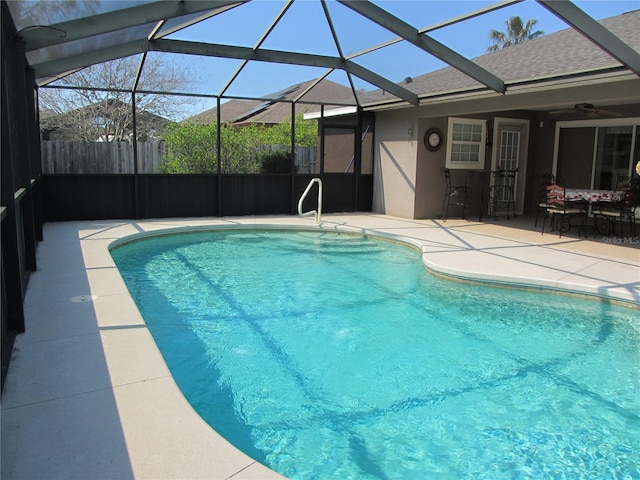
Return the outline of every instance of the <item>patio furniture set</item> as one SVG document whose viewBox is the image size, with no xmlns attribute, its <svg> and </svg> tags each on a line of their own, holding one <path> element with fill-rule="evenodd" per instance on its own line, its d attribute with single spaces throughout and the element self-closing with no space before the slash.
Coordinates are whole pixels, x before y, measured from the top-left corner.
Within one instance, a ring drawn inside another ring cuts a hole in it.
<svg viewBox="0 0 640 480">
<path fill-rule="evenodd" d="M 593 228 L 595 237 L 598 233 L 602 235 L 625 235 L 625 224 L 629 224 L 629 234 L 636 235 L 635 214 L 637 192 L 631 182 L 629 177 L 619 176 L 614 190 L 598 189 L 567 188 L 562 178 L 555 177 L 550 174 L 543 174 L 538 176 L 538 184 L 539 200 L 535 226 L 542 211 L 544 214 L 542 229 L 544 235 L 547 219 L 553 231 L 557 231 L 560 236 L 572 228 L 577 228 L 579 235 L 585 235 L 588 228 Z M 589 217 L 593 218 L 593 224 L 589 224 Z"/>
<path fill-rule="evenodd" d="M 538 204 L 534 226 L 537 227 L 540 215 L 544 214 L 541 233 L 545 233 L 548 221 L 551 231 L 557 231 L 560 236 L 573 228 L 577 228 L 579 235 L 587 236 L 587 229 L 592 228 L 595 235 L 625 235 L 625 225 L 629 225 L 629 234 L 635 236 L 636 232 L 635 219 L 636 202 L 640 199 L 636 187 L 632 185 L 630 177 L 619 176 L 613 190 L 577 188 L 568 188 L 562 178 L 546 172 L 537 176 L 538 192 Z M 462 217 L 469 220 L 471 201 L 473 196 L 472 181 L 474 173 L 480 174 L 481 196 L 481 208 L 478 220 L 482 222 L 486 191 L 489 195 L 489 218 L 497 219 L 499 213 L 505 212 L 508 220 L 511 213 L 515 218 L 515 190 L 517 170 L 500 169 L 496 170 L 466 171 L 463 183 L 455 184 L 451 179 L 451 171 L 447 168 L 442 168 L 446 186 L 440 219 L 447 221 L 450 207 L 462 207 Z M 492 178 L 490 185 L 486 186 L 486 178 Z"/>
</svg>

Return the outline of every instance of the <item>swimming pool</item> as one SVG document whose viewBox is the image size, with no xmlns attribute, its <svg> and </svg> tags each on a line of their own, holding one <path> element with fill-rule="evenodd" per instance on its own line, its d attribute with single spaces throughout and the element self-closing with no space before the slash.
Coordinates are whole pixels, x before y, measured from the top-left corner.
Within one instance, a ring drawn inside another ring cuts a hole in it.
<svg viewBox="0 0 640 480">
<path fill-rule="evenodd" d="M 151 238 L 117 247 L 111 253 L 184 395 L 205 420 L 239 448 L 289 478 L 534 478 L 560 476 L 571 478 L 637 477 L 640 439 L 639 367 L 640 339 L 637 312 L 608 304 L 519 290 L 498 289 L 443 280 L 424 272 L 418 251 L 399 244 L 364 237 L 315 231 L 274 231 L 240 230 L 192 233 Z"/>
</svg>

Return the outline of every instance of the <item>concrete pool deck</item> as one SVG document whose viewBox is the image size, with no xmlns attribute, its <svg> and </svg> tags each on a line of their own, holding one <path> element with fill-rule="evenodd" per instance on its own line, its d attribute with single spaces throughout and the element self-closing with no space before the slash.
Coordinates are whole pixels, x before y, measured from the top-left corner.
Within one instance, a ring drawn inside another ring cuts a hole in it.
<svg viewBox="0 0 640 480">
<path fill-rule="evenodd" d="M 317 228 L 311 217 L 271 216 L 51 223 L 44 226 L 44 238 L 37 250 L 38 271 L 31 275 L 25 299 L 26 332 L 16 338 L 1 405 L 1 479 L 17 479 L 273 479 L 282 477 L 235 449 L 205 423 L 182 396 L 113 263 L 108 248 L 111 243 L 126 236 L 172 228 L 262 226 Z M 485 222 L 410 220 L 375 214 L 324 214 L 320 228 L 327 231 L 339 230 L 406 238 L 422 249 L 427 267 L 444 275 L 596 295 L 640 307 L 640 247 L 637 237 L 560 238 L 554 233 L 541 235 L 531 218 Z"/>
</svg>

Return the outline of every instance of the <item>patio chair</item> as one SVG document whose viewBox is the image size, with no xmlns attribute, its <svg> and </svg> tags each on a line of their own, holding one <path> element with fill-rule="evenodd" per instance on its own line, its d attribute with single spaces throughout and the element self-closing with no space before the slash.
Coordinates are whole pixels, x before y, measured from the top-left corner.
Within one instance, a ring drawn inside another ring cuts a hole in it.
<svg viewBox="0 0 640 480">
<path fill-rule="evenodd" d="M 545 216 L 543 220 L 542 231 L 544 235 L 547 218 L 549 219 L 552 231 L 557 229 L 561 238 L 564 232 L 568 232 L 573 226 L 577 226 L 579 237 L 585 231 L 587 212 L 587 202 L 583 200 L 577 201 L 565 201 L 566 195 L 566 191 L 565 187 L 557 182 L 546 187 L 547 195 L 546 203 L 547 203 Z M 574 225 L 572 222 L 573 218 L 578 218 L 580 222 Z"/>
<path fill-rule="evenodd" d="M 537 178 L 538 206 L 537 205 L 534 227 L 537 227 L 537 223 L 541 212 L 546 214 L 547 204 L 547 187 L 554 183 L 554 175 L 550 173 L 546 173 L 542 174 L 538 174 L 536 178 Z"/>
<path fill-rule="evenodd" d="M 617 178 L 615 186 L 615 190 L 622 191 L 626 190 L 626 189 L 629 185 L 629 183 L 631 179 L 631 177 L 626 175 L 621 175 L 617 177 Z"/>
<path fill-rule="evenodd" d="M 450 169 L 446 168 L 442 168 L 441 171 L 443 171 L 445 179 L 445 191 L 440 218 L 444 221 L 448 220 L 449 206 L 462 206 L 462 218 L 469 219 L 469 211 L 472 194 L 472 188 L 468 184 L 468 179 L 470 172 L 465 173 L 465 181 L 464 185 L 452 185 Z"/>
<path fill-rule="evenodd" d="M 495 172 L 494 184 L 490 186 L 489 191 L 491 202 L 491 210 L 490 217 L 498 219 L 498 209 L 500 205 L 506 205 L 506 211 L 507 219 L 510 218 L 509 214 L 510 208 L 514 218 L 516 217 L 515 208 L 515 190 L 517 170 L 501 169 Z"/>
<path fill-rule="evenodd" d="M 624 234 L 624 223 L 629 221 L 629 233 L 635 236 L 636 230 L 635 220 L 636 198 L 636 190 L 627 182 L 623 197 L 620 202 L 607 204 L 603 202 L 599 204 L 592 210 L 595 226 L 594 239 L 597 233 L 607 235 L 616 231 L 615 226 L 617 221 L 620 221 L 621 234 Z"/>
</svg>

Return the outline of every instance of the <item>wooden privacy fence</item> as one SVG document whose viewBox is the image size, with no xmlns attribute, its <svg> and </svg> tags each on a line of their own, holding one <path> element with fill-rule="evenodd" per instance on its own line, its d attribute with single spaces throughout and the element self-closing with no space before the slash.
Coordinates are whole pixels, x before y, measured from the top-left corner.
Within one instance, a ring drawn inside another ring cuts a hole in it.
<svg viewBox="0 0 640 480">
<path fill-rule="evenodd" d="M 133 150 L 131 142 L 81 142 L 41 141 L 42 168 L 43 174 L 134 174 Z M 138 168 L 138 173 L 147 174 L 161 173 L 160 167 L 166 147 L 162 141 L 137 142 Z M 296 159 L 295 163 L 298 167 L 298 173 L 318 173 L 315 147 L 296 147 Z M 285 150 L 289 147 L 271 146 L 271 150 Z"/>
<path fill-rule="evenodd" d="M 134 173 L 133 152 L 132 144 L 128 142 L 80 142 L 44 141 L 41 144 L 42 162 L 42 169 L 44 174 L 111 174 L 115 173 L 130 174 Z M 137 148 L 139 173 L 159 173 L 165 147 L 163 142 L 137 142 Z"/>
</svg>

